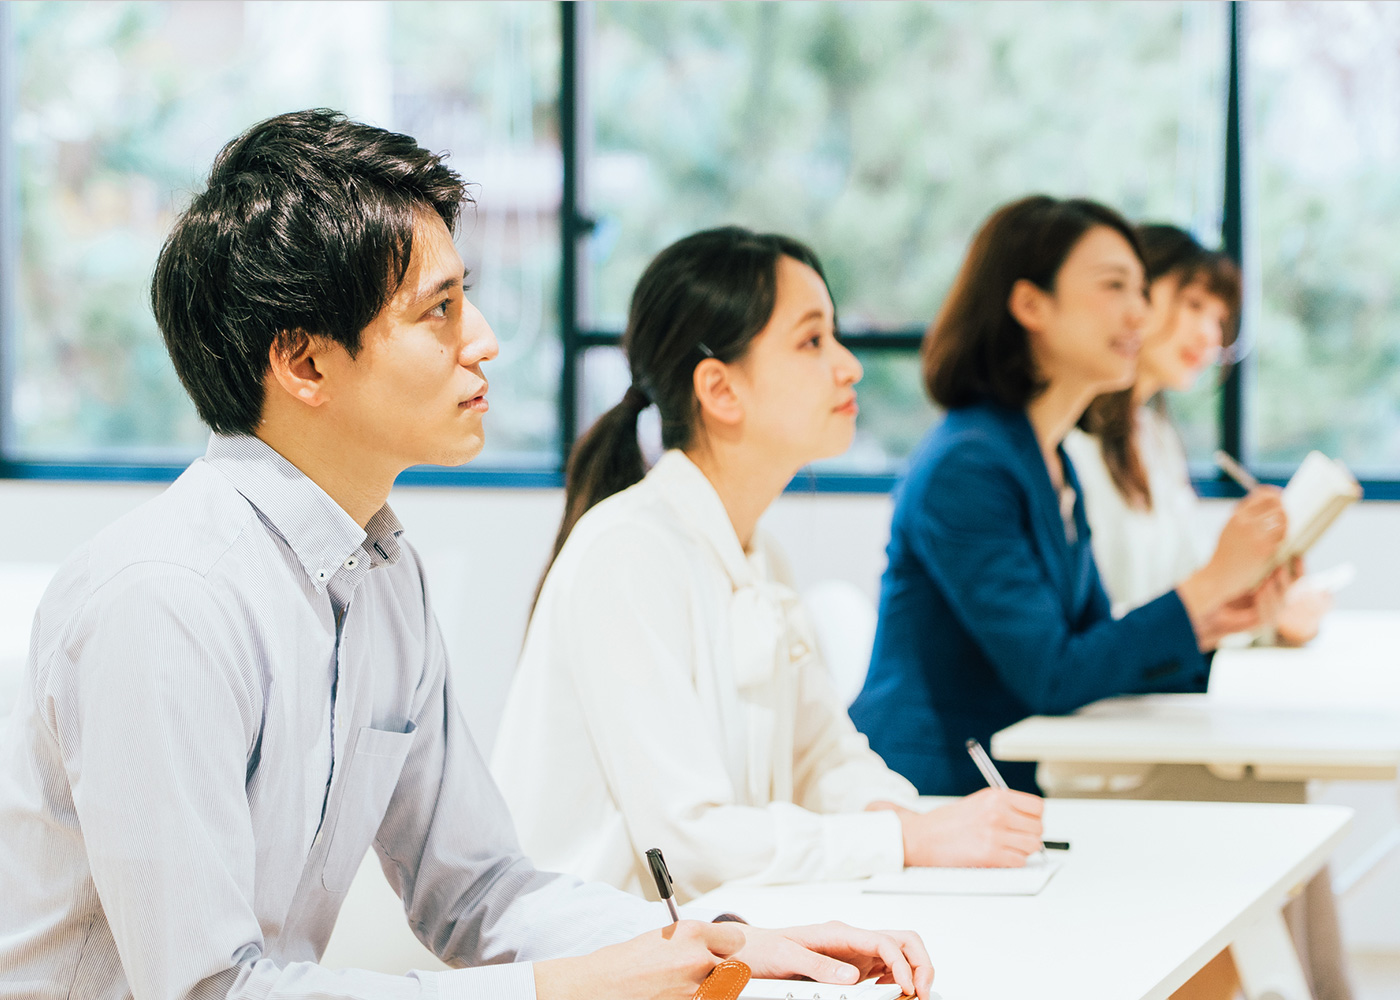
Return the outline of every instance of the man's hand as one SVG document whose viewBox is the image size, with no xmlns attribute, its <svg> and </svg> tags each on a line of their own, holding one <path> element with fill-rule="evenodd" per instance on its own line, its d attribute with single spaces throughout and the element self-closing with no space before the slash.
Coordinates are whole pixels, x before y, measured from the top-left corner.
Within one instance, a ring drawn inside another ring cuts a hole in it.
<svg viewBox="0 0 1400 1000">
<path fill-rule="evenodd" d="M 719 962 L 733 955 L 745 946 L 745 932 L 754 930 L 735 923 L 715 924 L 686 920 L 580 957 L 559 959 L 535 963 L 534 972 L 537 1000 L 691 1000 L 700 984 Z"/>
<path fill-rule="evenodd" d="M 928 1000 L 935 972 L 921 938 L 912 931 L 867 931 L 836 921 L 830 921 L 822 924 L 774 930 L 745 926 L 746 943 L 733 957 L 748 964 L 756 978 L 804 978 L 849 986 L 875 976 L 881 982 L 898 984 L 907 994 Z"/>
<path fill-rule="evenodd" d="M 721 960 L 732 957 L 748 964 L 756 978 L 803 978 L 849 985 L 873 977 L 898 984 L 906 993 L 927 1000 L 933 980 L 933 968 L 919 935 L 906 931 L 869 932 L 835 921 L 813 926 L 771 930 L 729 922 L 718 924 L 685 921 L 582 956 L 534 963 L 537 1000 L 690 1000 L 705 978 Z"/>
<path fill-rule="evenodd" d="M 1029 855 L 1041 850 L 1043 799 L 1020 791 L 987 788 L 925 813 L 920 813 L 885 802 L 872 803 L 868 809 L 891 809 L 899 815 L 903 831 L 905 865 L 912 866 L 981 867 L 1021 867 Z"/>
</svg>

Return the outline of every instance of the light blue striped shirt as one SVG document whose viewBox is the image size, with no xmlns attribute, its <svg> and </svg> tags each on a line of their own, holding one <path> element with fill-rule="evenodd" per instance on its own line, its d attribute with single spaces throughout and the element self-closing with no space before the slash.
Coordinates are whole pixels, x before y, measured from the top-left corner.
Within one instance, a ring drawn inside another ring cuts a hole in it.
<svg viewBox="0 0 1400 1000">
<path fill-rule="evenodd" d="M 519 849 L 512 823 L 455 704 L 443 646 L 418 560 L 387 505 L 362 529 L 311 481 L 257 438 L 214 436 L 207 451 L 164 494 L 109 527 L 67 561 L 37 611 L 21 698 L 0 734 L 0 996 L 57 1000 L 214 998 L 532 998 L 532 959 L 588 952 L 660 924 L 656 906 L 603 886 L 536 871 Z M 317 966 L 352 878 L 371 842 L 417 936 L 448 964 L 475 968 L 400 977 Z"/>
</svg>

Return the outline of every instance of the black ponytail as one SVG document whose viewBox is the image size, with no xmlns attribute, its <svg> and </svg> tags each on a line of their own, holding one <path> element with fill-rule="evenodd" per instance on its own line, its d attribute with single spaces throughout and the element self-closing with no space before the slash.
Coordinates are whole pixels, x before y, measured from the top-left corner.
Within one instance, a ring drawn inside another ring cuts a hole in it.
<svg viewBox="0 0 1400 1000">
<path fill-rule="evenodd" d="M 776 299 L 776 272 L 779 258 L 787 256 L 811 267 L 826 281 L 818 258 L 806 245 L 782 235 L 754 233 L 739 227 L 722 227 L 687 236 L 662 251 L 644 271 L 634 292 L 622 344 L 629 362 L 633 382 L 620 402 L 607 412 L 575 443 L 566 466 L 564 514 L 545 575 L 557 557 L 578 520 L 594 505 L 642 480 L 646 469 L 636 433 L 639 413 L 654 402 L 660 413 L 663 446 L 669 449 L 689 447 L 695 431 L 698 406 L 693 389 L 693 372 L 700 361 L 709 356 L 727 363 L 740 359 L 771 317 Z"/>
</svg>

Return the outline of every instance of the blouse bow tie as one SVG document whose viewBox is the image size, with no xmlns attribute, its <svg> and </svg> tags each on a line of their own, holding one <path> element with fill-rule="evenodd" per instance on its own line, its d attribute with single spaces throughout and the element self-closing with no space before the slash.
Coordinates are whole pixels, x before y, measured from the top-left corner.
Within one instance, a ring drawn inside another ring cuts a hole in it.
<svg viewBox="0 0 1400 1000">
<path fill-rule="evenodd" d="M 731 619 L 735 681 L 740 690 L 770 682 L 779 668 L 803 660 L 812 650 L 811 634 L 798 596 L 791 588 L 779 583 L 761 579 L 735 588 L 731 600 Z"/>
</svg>

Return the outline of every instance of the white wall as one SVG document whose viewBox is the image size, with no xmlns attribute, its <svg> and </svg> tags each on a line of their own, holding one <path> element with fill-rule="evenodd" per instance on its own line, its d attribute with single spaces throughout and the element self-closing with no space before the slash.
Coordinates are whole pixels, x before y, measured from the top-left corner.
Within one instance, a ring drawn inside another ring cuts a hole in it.
<svg viewBox="0 0 1400 1000">
<path fill-rule="evenodd" d="M 530 601 L 558 525 L 563 496 L 556 490 L 471 490 L 417 487 L 395 489 L 391 502 L 427 566 L 430 589 L 453 664 L 458 691 L 479 742 L 487 749 L 494 740 L 496 721 L 524 631 Z M 883 494 L 785 494 L 767 515 L 765 525 L 784 546 L 801 590 L 826 579 L 847 579 L 875 599 L 884 563 L 891 501 Z M 160 484 L 11 481 L 0 481 L 0 522 L 9 527 L 0 562 L 56 564 L 103 526 L 165 488 Z M 1361 608 L 1400 608 L 1400 503 L 1368 502 L 1349 511 L 1315 549 L 1309 563 L 1316 569 L 1351 560 L 1358 570 L 1356 581 L 1339 595 L 1339 606 Z M 1229 503 L 1210 502 L 1211 516 L 1223 520 Z"/>
</svg>

